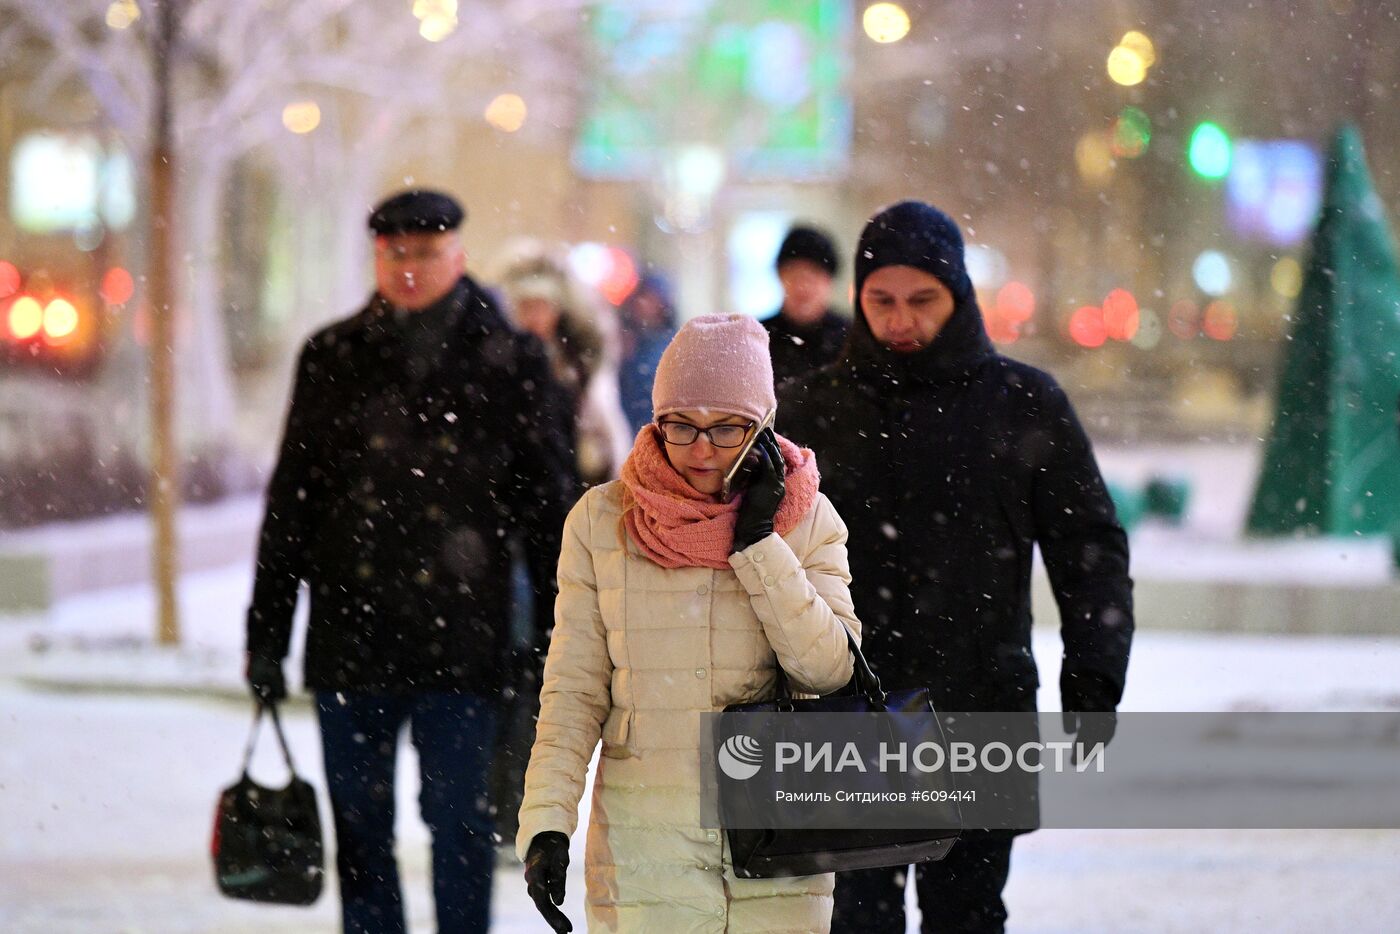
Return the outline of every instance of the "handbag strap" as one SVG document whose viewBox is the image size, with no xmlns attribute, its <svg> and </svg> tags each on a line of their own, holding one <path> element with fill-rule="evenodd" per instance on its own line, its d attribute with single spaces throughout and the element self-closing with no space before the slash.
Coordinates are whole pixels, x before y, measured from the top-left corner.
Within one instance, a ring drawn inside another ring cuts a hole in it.
<svg viewBox="0 0 1400 934">
<path fill-rule="evenodd" d="M 883 707 L 887 696 L 850 630 L 843 625 L 850 651 L 853 657 L 854 680 L 857 693 L 863 695 L 878 709 Z M 781 705 L 785 701 L 789 702 L 793 699 L 787 674 L 780 663 L 777 666 L 777 693 L 776 698 Z"/>
<path fill-rule="evenodd" d="M 270 712 L 276 734 L 290 772 L 294 778 L 297 773 L 283 729 L 276 703 L 255 702 L 255 709 L 249 737 L 245 751 L 243 766 L 243 778 L 247 778 L 252 756 L 255 748 L 262 719 L 264 712 Z"/>
</svg>

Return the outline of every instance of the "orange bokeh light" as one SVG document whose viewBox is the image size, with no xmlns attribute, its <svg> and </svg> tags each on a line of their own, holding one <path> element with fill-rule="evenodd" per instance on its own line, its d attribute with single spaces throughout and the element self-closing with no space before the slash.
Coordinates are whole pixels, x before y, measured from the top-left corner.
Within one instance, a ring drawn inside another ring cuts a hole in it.
<svg viewBox="0 0 1400 934">
<path fill-rule="evenodd" d="M 125 304 L 134 295 L 134 280 L 128 271 L 120 267 L 114 267 L 105 272 L 99 291 L 101 296 L 108 304 L 115 305 Z"/>
<path fill-rule="evenodd" d="M 1238 328 L 1238 317 L 1234 308 L 1229 302 L 1222 300 L 1216 300 L 1207 305 L 1204 312 L 1202 328 L 1206 335 L 1218 341 L 1229 341 L 1236 335 Z"/>
<path fill-rule="evenodd" d="M 1069 322 L 1069 335 L 1076 343 L 1083 347 L 1092 348 L 1101 346 L 1108 337 L 1102 309 L 1096 306 L 1082 306 L 1074 312 Z"/>
<path fill-rule="evenodd" d="M 1140 318 L 1139 306 L 1134 296 L 1125 289 L 1113 289 L 1105 299 L 1102 308 L 1102 315 L 1107 337 L 1119 341 L 1129 341 L 1137 334 Z"/>
</svg>

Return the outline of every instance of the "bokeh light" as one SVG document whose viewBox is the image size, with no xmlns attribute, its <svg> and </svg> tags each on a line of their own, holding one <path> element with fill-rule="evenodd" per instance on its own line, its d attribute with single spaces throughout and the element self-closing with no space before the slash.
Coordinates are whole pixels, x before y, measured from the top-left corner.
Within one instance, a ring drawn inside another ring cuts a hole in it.
<svg viewBox="0 0 1400 934">
<path fill-rule="evenodd" d="M 494 127 L 508 133 L 513 133 L 519 130 L 524 124 L 528 113 L 525 101 L 518 95 L 511 93 L 504 93 L 495 97 L 487 106 L 484 113 L 485 120 Z"/>
<path fill-rule="evenodd" d="M 22 296 L 13 302 L 8 313 L 8 324 L 11 335 L 18 340 L 26 340 L 36 335 L 41 329 L 43 322 L 43 308 L 37 300 L 30 296 Z"/>
<path fill-rule="evenodd" d="M 18 291 L 22 280 L 18 269 L 11 263 L 4 261 L 0 261 L 0 299 L 6 298 Z"/>
<path fill-rule="evenodd" d="M 1207 250 L 1198 255 L 1192 266 L 1193 279 L 1202 292 L 1214 296 L 1222 295 L 1230 290 L 1232 283 L 1232 275 L 1229 260 L 1223 253 L 1215 250 Z"/>
<path fill-rule="evenodd" d="M 1107 331 L 1104 320 L 1102 309 L 1096 306 L 1082 306 L 1076 310 L 1070 319 L 1068 328 L 1071 339 L 1082 347 L 1093 348 L 1101 346 L 1107 338 Z"/>
<path fill-rule="evenodd" d="M 1163 335 L 1164 327 L 1160 315 L 1152 309 L 1144 308 L 1139 310 L 1139 324 L 1136 332 L 1131 339 L 1131 343 L 1140 349 L 1149 350 L 1155 348 L 1159 343 Z"/>
<path fill-rule="evenodd" d="M 1218 341 L 1227 341 L 1232 339 L 1236 334 L 1238 327 L 1238 317 L 1234 307 L 1230 302 L 1223 300 L 1216 300 L 1208 304 L 1205 309 L 1201 329 L 1209 337 Z"/>
<path fill-rule="evenodd" d="M 996 306 L 1008 320 L 1018 323 L 1029 320 L 1035 312 L 1035 296 L 1029 287 L 1019 281 L 1012 281 L 1003 286 L 998 292 L 996 298 Z"/>
<path fill-rule="evenodd" d="M 420 21 L 419 33 L 426 41 L 439 42 L 445 39 L 455 31 L 458 25 L 458 0 L 414 0 L 413 13 Z"/>
<path fill-rule="evenodd" d="M 1076 165 L 1082 178 L 1088 182 L 1100 184 L 1106 181 L 1111 175 L 1115 165 L 1110 135 L 1102 131 L 1090 131 L 1082 136 L 1076 145 L 1075 152 Z"/>
<path fill-rule="evenodd" d="M 101 296 L 107 304 L 116 305 L 126 304 L 134 293 L 134 282 L 130 273 L 122 267 L 113 267 L 104 274 L 99 291 Z"/>
<path fill-rule="evenodd" d="M 1136 158 L 1146 151 L 1151 138 L 1151 121 L 1145 112 L 1136 107 L 1128 106 L 1123 109 L 1114 123 L 1111 148 L 1113 156 L 1121 158 Z"/>
<path fill-rule="evenodd" d="M 1149 68 L 1156 63 L 1156 54 L 1155 47 L 1150 38 L 1140 31 L 1134 30 L 1126 33 L 1120 41 L 1119 45 L 1136 53 L 1143 62 L 1145 66 Z"/>
<path fill-rule="evenodd" d="M 114 0 L 109 5 L 106 12 L 105 21 L 107 26 L 115 30 L 125 30 L 139 19 L 141 12 L 136 0 Z"/>
<path fill-rule="evenodd" d="M 1109 54 L 1106 65 L 1109 78 L 1119 85 L 1131 87 L 1140 83 L 1146 78 L 1148 65 L 1139 52 L 1124 45 L 1118 45 Z"/>
<path fill-rule="evenodd" d="M 1270 277 L 1270 283 L 1275 292 L 1284 297 L 1290 299 L 1294 298 L 1299 294 L 1302 284 L 1302 268 L 1296 259 L 1287 256 L 1279 259 L 1272 267 Z"/>
<path fill-rule="evenodd" d="M 77 309 L 70 301 L 62 298 L 55 298 L 43 309 L 43 330 L 46 338 L 52 341 L 60 341 L 72 335 L 77 328 L 79 320 Z"/>
<path fill-rule="evenodd" d="M 1139 307 L 1136 299 L 1127 289 L 1113 289 L 1105 299 L 1102 308 L 1102 315 L 1106 336 L 1110 339 L 1121 341 L 1129 341 L 1136 335 L 1139 325 Z"/>
<path fill-rule="evenodd" d="M 1215 180 L 1225 177 L 1229 171 L 1232 154 L 1232 144 L 1229 136 L 1220 126 L 1212 122 L 1207 121 L 1199 124 L 1192 133 L 1188 147 L 1188 160 L 1192 170 L 1204 178 Z"/>
<path fill-rule="evenodd" d="M 319 126 L 321 118 L 321 112 L 318 104 L 314 101 L 300 101 L 291 103 L 285 106 L 282 113 L 282 121 L 285 128 L 296 134 L 306 134 L 312 132 Z"/>
<path fill-rule="evenodd" d="M 910 31 L 911 23 L 908 13 L 899 4 L 888 2 L 874 3 L 865 10 L 862 19 L 863 28 L 868 37 L 878 43 L 886 44 L 896 42 L 904 38 Z"/>
<path fill-rule="evenodd" d="M 1196 303 L 1188 299 L 1180 299 L 1172 304 L 1169 311 L 1167 326 L 1169 331 L 1175 336 L 1183 340 L 1191 340 L 1199 335 L 1201 326 L 1201 312 Z"/>
<path fill-rule="evenodd" d="M 630 255 L 619 247 L 612 246 L 608 248 L 608 268 L 598 286 L 600 292 L 612 305 L 620 305 L 635 289 L 639 281 L 638 271 Z"/>
</svg>

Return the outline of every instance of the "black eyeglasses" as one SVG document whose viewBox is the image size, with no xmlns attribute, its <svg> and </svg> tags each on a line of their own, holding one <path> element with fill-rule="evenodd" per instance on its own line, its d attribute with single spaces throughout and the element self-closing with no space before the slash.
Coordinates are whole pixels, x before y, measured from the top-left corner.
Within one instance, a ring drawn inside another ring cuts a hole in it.
<svg viewBox="0 0 1400 934">
<path fill-rule="evenodd" d="M 661 421 L 658 426 L 666 442 L 680 446 L 690 445 L 696 441 L 700 434 L 704 434 L 712 445 L 717 448 L 736 448 L 743 444 L 754 424 L 753 421 L 743 425 L 733 424 L 722 424 L 703 429 L 687 423 L 674 421 Z"/>
</svg>

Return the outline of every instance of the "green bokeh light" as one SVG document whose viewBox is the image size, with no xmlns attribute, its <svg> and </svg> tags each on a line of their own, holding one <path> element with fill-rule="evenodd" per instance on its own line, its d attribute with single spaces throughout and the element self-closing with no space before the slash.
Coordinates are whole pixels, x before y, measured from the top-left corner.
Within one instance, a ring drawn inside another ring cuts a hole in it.
<svg viewBox="0 0 1400 934">
<path fill-rule="evenodd" d="M 1218 125 L 1212 122 L 1207 121 L 1199 124 L 1192 133 L 1189 144 L 1188 159 L 1192 170 L 1202 177 L 1209 179 L 1221 179 L 1228 173 L 1231 161 L 1232 142 L 1228 134 Z"/>
</svg>

